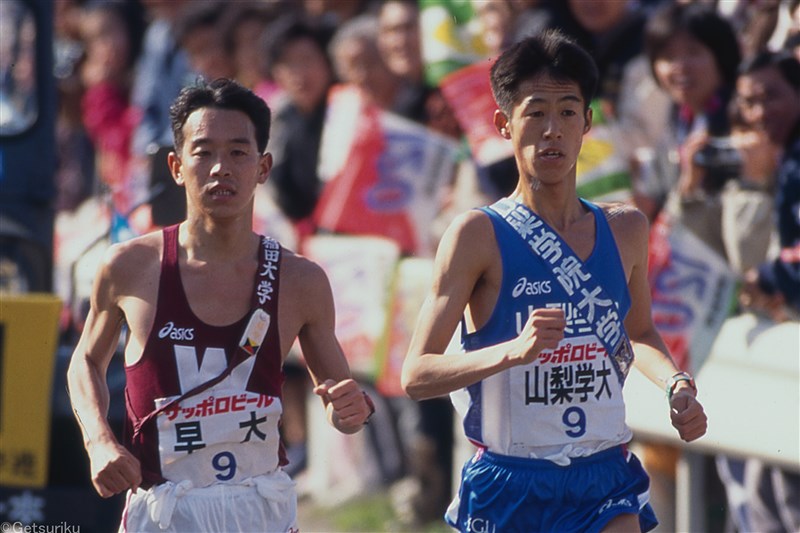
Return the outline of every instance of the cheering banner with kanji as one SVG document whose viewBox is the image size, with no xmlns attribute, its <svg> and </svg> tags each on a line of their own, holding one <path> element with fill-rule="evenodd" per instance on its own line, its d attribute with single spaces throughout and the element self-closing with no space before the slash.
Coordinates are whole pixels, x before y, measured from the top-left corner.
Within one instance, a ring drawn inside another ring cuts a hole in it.
<svg viewBox="0 0 800 533">
<path fill-rule="evenodd" d="M 434 246 L 429 235 L 431 225 L 441 208 L 441 191 L 454 175 L 458 148 L 457 143 L 414 122 L 384 111 L 366 102 L 357 88 L 341 85 L 331 92 L 320 153 L 320 175 L 326 183 L 314 214 L 314 222 L 321 230 L 352 235 L 371 235 L 388 237 L 397 243 L 405 254 L 432 255 Z"/>
<path fill-rule="evenodd" d="M 737 288 L 737 278 L 726 262 L 687 229 L 662 213 L 651 229 L 649 256 L 649 277 L 651 285 L 653 318 L 656 326 L 666 343 L 673 358 L 680 368 L 694 373 L 700 370 L 725 319 L 730 316 Z"/>
</svg>

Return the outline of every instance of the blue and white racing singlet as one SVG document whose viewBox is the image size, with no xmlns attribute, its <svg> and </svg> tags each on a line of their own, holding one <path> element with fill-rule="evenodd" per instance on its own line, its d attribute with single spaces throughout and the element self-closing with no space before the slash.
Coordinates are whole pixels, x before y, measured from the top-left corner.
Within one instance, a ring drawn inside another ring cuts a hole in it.
<svg viewBox="0 0 800 533">
<path fill-rule="evenodd" d="M 491 207 L 482 209 L 491 219 L 503 263 L 502 284 L 496 305 L 488 322 L 478 331 L 467 333 L 462 324 L 462 348 L 471 351 L 512 339 L 520 333 L 532 311 L 538 308 L 563 308 L 567 321 L 565 336 L 556 349 L 543 351 L 535 362 L 503 371 L 454 394 L 454 403 L 462 415 L 466 436 L 476 444 L 496 453 L 521 457 L 549 459 L 560 464 L 569 464 L 569 457 L 581 457 L 629 441 L 632 434 L 626 423 L 621 381 L 608 354 L 589 323 L 573 304 L 551 269 L 533 254 L 529 246 L 511 226 Z M 584 201 L 595 217 L 595 245 L 591 254 L 582 266 L 603 288 L 608 299 L 599 298 L 591 303 L 599 311 L 613 306 L 620 317 L 624 318 L 630 307 L 630 297 L 624 272 L 614 238 L 604 214 L 599 207 Z"/>
</svg>

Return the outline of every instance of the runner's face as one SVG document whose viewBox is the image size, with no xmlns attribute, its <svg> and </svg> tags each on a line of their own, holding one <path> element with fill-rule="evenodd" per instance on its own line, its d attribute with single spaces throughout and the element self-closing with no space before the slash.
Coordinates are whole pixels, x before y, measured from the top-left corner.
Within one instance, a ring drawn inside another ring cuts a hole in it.
<svg viewBox="0 0 800 533">
<path fill-rule="evenodd" d="M 251 208 L 256 185 L 266 181 L 271 165 L 271 155 L 260 155 L 256 145 L 254 125 L 246 114 L 237 110 L 202 108 L 191 113 L 183 126 L 184 142 L 180 150 L 180 157 L 170 156 L 170 165 L 177 183 L 186 187 L 189 210 L 197 209 L 205 213 L 224 217 L 240 215 L 243 209 Z"/>
<path fill-rule="evenodd" d="M 555 80 L 546 75 L 541 75 L 520 83 L 518 98 L 512 110 L 512 117 L 508 120 L 499 112 L 495 117 L 495 123 L 500 134 L 511 140 L 518 167 L 523 178 L 534 178 L 546 184 L 553 184 L 575 176 L 576 161 L 582 145 L 583 136 L 591 127 L 591 110 L 585 110 L 585 103 L 577 83 Z"/>
</svg>

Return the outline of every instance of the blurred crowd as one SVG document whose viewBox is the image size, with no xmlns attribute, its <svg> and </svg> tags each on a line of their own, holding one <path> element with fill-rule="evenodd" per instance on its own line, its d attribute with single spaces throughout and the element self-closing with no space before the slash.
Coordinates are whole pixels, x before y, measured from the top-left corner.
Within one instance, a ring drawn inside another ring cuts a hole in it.
<svg viewBox="0 0 800 533">
<path fill-rule="evenodd" d="M 510 155 L 479 156 L 473 133 L 479 127 L 435 71 L 443 62 L 435 53 L 435 27 L 425 23 L 425 11 L 457 5 L 469 58 L 454 56 L 462 65 L 486 63 L 516 39 L 556 27 L 571 35 L 596 58 L 601 78 L 594 103 L 595 145 L 613 153 L 616 166 L 594 175 L 585 195 L 634 203 L 657 225 L 685 228 L 725 265 L 741 285 L 736 312 L 753 312 L 774 322 L 799 320 L 800 304 L 800 1 L 771 0 L 475 0 L 458 3 L 429 0 L 56 0 L 55 74 L 58 79 L 56 289 L 67 303 L 64 319 L 65 343 L 75 339 L 86 311 L 94 255 L 106 244 L 180 221 L 186 207 L 166 168 L 166 155 L 172 148 L 169 106 L 182 87 L 199 78 L 232 77 L 260 95 L 272 109 L 273 122 L 268 149 L 275 161 L 268 183 L 257 193 L 255 229 L 302 253 L 308 241 L 321 234 L 399 235 L 368 221 L 358 227 L 330 218 L 331 207 L 348 196 L 345 168 L 357 166 L 347 150 L 356 145 L 368 150 L 370 137 L 350 131 L 343 102 L 357 94 L 359 113 L 367 109 L 381 117 L 396 117 L 449 147 L 449 175 L 426 194 L 416 192 L 413 201 L 434 206 L 430 219 L 396 240 L 402 257 L 431 258 L 441 231 L 456 213 L 491 202 L 511 192 L 518 178 Z M 451 409 L 447 398 L 416 403 L 399 395 L 383 394 L 384 422 L 394 429 L 392 443 L 377 439 L 372 452 L 397 459 L 380 458 L 382 483 L 404 487 L 396 502 L 411 523 L 438 519 L 450 498 L 453 438 Z M 759 503 L 759 513 L 729 510 L 728 524 L 740 531 L 800 529 L 800 481 L 796 475 L 779 471 L 764 477 L 786 494 Z M 304 401 L 309 387 L 300 355 L 287 368 L 284 435 L 294 475 L 305 468 L 307 429 Z M 725 462 L 726 488 L 745 484 Z M 381 201 L 388 202 L 406 189 L 386 187 Z M 605 194 L 608 180 L 615 182 L 613 197 Z M 416 157 L 410 149 L 400 157 Z"/>
</svg>

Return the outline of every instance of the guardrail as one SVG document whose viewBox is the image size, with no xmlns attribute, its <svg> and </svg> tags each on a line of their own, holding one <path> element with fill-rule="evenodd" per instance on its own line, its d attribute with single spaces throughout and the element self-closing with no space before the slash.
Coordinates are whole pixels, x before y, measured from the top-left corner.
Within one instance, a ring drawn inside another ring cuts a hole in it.
<svg viewBox="0 0 800 533">
<path fill-rule="evenodd" d="M 667 416 L 664 395 L 636 370 L 632 371 L 625 385 L 628 423 L 638 438 L 680 446 L 683 453 L 678 465 L 676 481 L 676 527 L 678 531 L 704 531 L 705 497 L 703 483 L 704 474 L 702 456 L 723 454 L 743 458 L 756 458 L 788 470 L 800 471 L 800 322 L 791 322 L 775 325 L 753 315 L 742 315 L 728 320 L 717 337 L 707 360 L 695 376 L 699 388 L 698 396 L 708 416 L 709 424 L 707 435 L 689 445 L 679 439 Z"/>
</svg>

